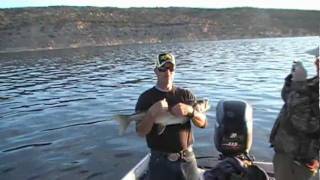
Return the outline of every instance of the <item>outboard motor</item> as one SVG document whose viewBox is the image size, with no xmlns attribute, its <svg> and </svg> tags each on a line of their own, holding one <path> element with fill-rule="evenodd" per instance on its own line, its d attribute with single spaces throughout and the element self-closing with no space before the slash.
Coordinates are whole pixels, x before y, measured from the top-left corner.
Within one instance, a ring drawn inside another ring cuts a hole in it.
<svg viewBox="0 0 320 180">
<path fill-rule="evenodd" d="M 231 156 L 243 154 L 248 154 L 252 144 L 252 108 L 249 104 L 244 101 L 238 100 L 220 100 L 217 106 L 216 113 L 216 121 L 215 128 L 214 141 L 216 149 L 226 156 Z"/>
</svg>

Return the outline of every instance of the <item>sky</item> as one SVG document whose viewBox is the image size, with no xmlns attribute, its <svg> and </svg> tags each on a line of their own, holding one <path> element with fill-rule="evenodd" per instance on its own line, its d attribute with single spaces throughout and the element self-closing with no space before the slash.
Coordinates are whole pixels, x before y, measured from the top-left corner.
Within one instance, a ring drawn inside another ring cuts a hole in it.
<svg viewBox="0 0 320 180">
<path fill-rule="evenodd" d="M 317 2 L 319 0 L 0 0 L 0 8 L 28 7 L 36 7 L 64 5 L 73 6 L 86 6 L 109 7 L 117 7 L 121 8 L 136 7 L 183 7 L 206 8 L 217 8 L 240 7 L 252 7 L 265 8 L 288 9 L 317 10 L 320 10 L 320 7 Z"/>
</svg>

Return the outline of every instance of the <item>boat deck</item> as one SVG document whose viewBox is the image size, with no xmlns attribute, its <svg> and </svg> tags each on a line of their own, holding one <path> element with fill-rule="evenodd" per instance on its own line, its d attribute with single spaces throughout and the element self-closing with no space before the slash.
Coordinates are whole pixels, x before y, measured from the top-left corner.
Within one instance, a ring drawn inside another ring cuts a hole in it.
<svg viewBox="0 0 320 180">
<path fill-rule="evenodd" d="M 146 180 L 147 178 L 146 176 L 147 172 L 150 155 L 151 154 L 147 154 L 132 170 L 128 172 L 128 174 L 121 180 L 135 180 L 137 179 L 142 180 Z M 220 162 L 217 157 L 197 157 L 197 162 L 199 169 L 200 173 L 202 173 L 206 170 L 210 169 L 214 167 Z M 271 162 L 264 162 L 254 161 L 255 164 L 265 170 L 270 178 L 270 180 L 274 180 L 273 166 Z"/>
</svg>

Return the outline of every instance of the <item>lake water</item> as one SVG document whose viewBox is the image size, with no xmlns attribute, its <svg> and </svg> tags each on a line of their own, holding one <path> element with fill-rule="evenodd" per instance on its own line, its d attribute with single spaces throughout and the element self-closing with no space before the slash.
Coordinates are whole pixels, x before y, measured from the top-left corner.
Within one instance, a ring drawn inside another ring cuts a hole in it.
<svg viewBox="0 0 320 180">
<path fill-rule="evenodd" d="M 112 117 L 116 114 L 132 114 L 139 94 L 155 85 L 155 75 L 153 74 L 154 60 L 159 52 L 170 51 L 176 55 L 177 67 L 175 85 L 190 89 L 199 98 L 208 98 L 211 102 L 212 108 L 207 114 L 209 122 L 209 127 L 205 129 L 193 128 L 196 140 L 194 147 L 197 155 L 218 155 L 213 146 L 213 127 L 215 120 L 215 108 L 219 100 L 226 99 L 242 99 L 253 105 L 254 117 L 254 140 L 251 152 L 258 160 L 271 161 L 273 152 L 269 147 L 268 138 L 275 119 L 283 103 L 280 97 L 284 77 L 290 72 L 291 65 L 293 60 L 302 60 L 307 69 L 309 77 L 315 75 L 315 68 L 313 64 L 313 57 L 303 52 L 319 45 L 319 37 L 305 37 L 301 38 L 286 38 L 216 41 L 143 45 L 134 45 L 58 50 L 9 54 L 0 54 L 0 179 L 119 179 L 149 151 L 144 140 L 136 135 L 132 125 L 126 135 L 118 136 L 118 126 Z"/>
</svg>

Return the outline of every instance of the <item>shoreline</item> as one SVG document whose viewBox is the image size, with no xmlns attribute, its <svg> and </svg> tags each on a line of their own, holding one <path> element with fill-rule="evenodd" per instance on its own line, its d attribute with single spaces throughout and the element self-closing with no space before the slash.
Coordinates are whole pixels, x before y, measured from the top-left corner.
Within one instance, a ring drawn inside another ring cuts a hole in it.
<svg viewBox="0 0 320 180">
<path fill-rule="evenodd" d="M 23 53 L 36 52 L 52 51 L 61 50 L 69 50 L 74 49 L 103 47 L 112 47 L 126 45 L 134 45 L 153 44 L 172 43 L 189 43 L 193 42 L 212 41 L 224 41 L 239 40 L 243 40 L 262 39 L 271 39 L 290 38 L 298 38 L 311 37 L 315 37 L 319 38 L 320 36 L 295 36 L 293 37 L 287 36 L 283 37 L 267 37 L 247 38 L 243 38 L 227 39 L 209 40 L 205 40 L 187 41 L 189 40 L 184 41 L 166 42 L 146 42 L 126 43 L 122 43 L 106 44 L 86 45 L 74 47 L 67 47 L 69 46 L 63 47 L 58 47 L 54 48 L 50 47 L 44 48 L 36 48 L 32 49 L 24 48 L 10 48 L 7 50 L 0 50 L 0 55 L 3 54 Z"/>
</svg>

